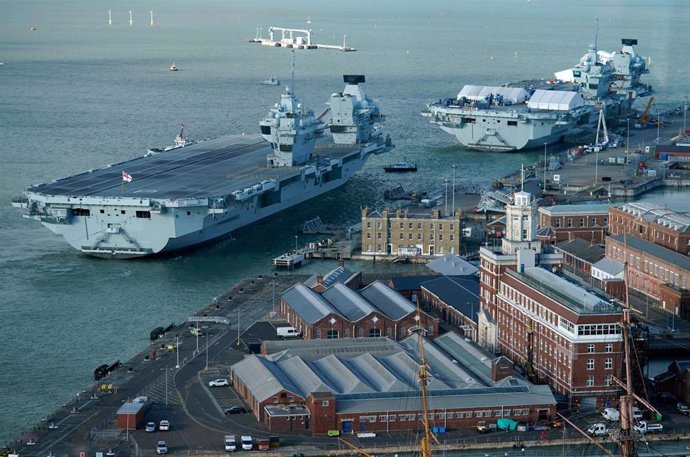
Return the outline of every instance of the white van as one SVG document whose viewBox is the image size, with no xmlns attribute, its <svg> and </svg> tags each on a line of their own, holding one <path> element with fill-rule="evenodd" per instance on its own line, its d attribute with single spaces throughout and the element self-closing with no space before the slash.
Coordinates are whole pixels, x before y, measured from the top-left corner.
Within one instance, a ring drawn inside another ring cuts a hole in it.
<svg viewBox="0 0 690 457">
<path fill-rule="evenodd" d="M 224 447 L 225 451 L 232 452 L 236 450 L 237 449 L 236 444 L 236 439 L 234 435 L 225 435 L 224 438 Z"/>
<path fill-rule="evenodd" d="M 286 337 L 299 337 L 301 334 L 298 330 L 293 327 L 278 327 L 276 328 L 277 336 Z"/>
<path fill-rule="evenodd" d="M 190 327 L 190 333 L 194 336 L 203 336 L 203 332 L 201 328 L 194 327 Z"/>
</svg>

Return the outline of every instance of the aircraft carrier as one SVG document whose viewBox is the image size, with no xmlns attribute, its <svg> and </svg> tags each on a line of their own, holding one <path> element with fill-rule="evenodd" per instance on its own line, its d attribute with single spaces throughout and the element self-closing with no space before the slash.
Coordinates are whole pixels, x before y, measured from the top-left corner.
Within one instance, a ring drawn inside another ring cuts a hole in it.
<svg viewBox="0 0 690 457">
<path fill-rule="evenodd" d="M 345 89 L 329 97 L 330 124 L 324 123 L 328 111 L 317 118 L 311 110 L 305 110 L 287 86 L 282 98 L 260 123 L 261 135 L 231 135 L 152 154 L 30 187 L 13 205 L 24 209 L 24 217 L 39 221 L 82 253 L 96 257 L 124 259 L 149 256 L 191 247 L 230 236 L 236 230 L 344 185 L 364 164 L 370 155 L 386 152 L 393 147 L 389 137 L 382 138 L 379 124 L 386 120 L 375 101 L 365 95 L 362 85 L 365 81 L 364 75 L 344 75 Z"/>
<path fill-rule="evenodd" d="M 622 49 L 613 53 L 598 50 L 596 40 L 576 65 L 569 69 L 555 73 L 554 78 L 546 80 L 532 80 L 510 83 L 500 87 L 465 85 L 455 97 L 428 104 L 422 115 L 427 116 L 444 131 L 454 135 L 463 146 L 475 150 L 505 152 L 513 152 L 537 147 L 558 142 L 579 127 L 596 123 L 601 110 L 607 116 L 620 116 L 628 113 L 635 98 L 652 94 L 651 86 L 641 82 L 640 77 L 649 71 L 646 59 L 636 53 L 634 47 L 637 43 L 637 39 L 622 39 Z"/>
</svg>

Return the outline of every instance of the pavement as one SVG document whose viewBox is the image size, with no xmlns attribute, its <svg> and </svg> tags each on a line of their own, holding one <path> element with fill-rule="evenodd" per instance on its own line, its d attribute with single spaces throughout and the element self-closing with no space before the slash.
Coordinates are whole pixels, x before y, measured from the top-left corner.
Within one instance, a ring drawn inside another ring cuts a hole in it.
<svg viewBox="0 0 690 457">
<path fill-rule="evenodd" d="M 282 322 L 276 319 L 274 312 L 279 292 L 298 281 L 306 279 L 306 275 L 282 274 L 244 280 L 198 312 L 196 316 L 208 319 L 226 318 L 228 323 L 201 322 L 202 337 L 193 336 L 185 323 L 179 325 L 101 381 L 94 384 L 71 403 L 59 409 L 39 427 L 29 431 L 17 441 L 10 443 L 20 456 L 60 456 L 93 455 L 110 450 L 116 456 L 141 455 L 155 455 L 156 442 L 165 440 L 170 454 L 224 454 L 223 439 L 225 434 L 250 435 L 254 438 L 268 436 L 267 429 L 257 421 L 252 413 L 227 415 L 223 412 L 234 405 L 248 407 L 232 387 L 208 387 L 209 380 L 229 377 L 229 368 L 248 354 L 249 342 L 264 339 L 278 339 L 274 328 Z M 549 428 L 524 432 L 498 432 L 481 435 L 472 427 L 455 429 L 437 436 L 443 449 L 484 449 L 483 455 L 547 455 L 550 451 L 544 445 L 583 447 L 583 439 L 570 426 L 565 429 Z M 143 428 L 128 433 L 115 428 L 115 413 L 122 403 L 138 395 L 147 395 L 152 403 L 144 421 L 158 424 L 164 419 L 171 423 L 170 431 L 145 432 Z M 280 435 L 281 448 L 271 454 L 294 455 L 323 455 L 324 451 L 335 454 L 350 454 L 349 448 L 336 439 L 329 437 L 315 437 L 305 434 Z M 345 439 L 362 448 L 392 447 L 393 452 L 403 451 L 418 441 L 419 431 L 382 434 L 366 439 L 348 435 Z M 676 446 L 686 442 L 690 447 L 690 418 L 674 413 L 672 405 L 660 405 L 664 418 L 665 436 L 679 437 Z M 578 426 L 585 429 L 592 423 L 603 420 L 597 412 L 565 411 Z M 98 384 L 114 384 L 116 392 L 109 394 L 97 393 Z M 169 345 L 176 346 L 171 352 L 164 349 Z M 26 445 L 30 438 L 36 444 Z"/>
</svg>

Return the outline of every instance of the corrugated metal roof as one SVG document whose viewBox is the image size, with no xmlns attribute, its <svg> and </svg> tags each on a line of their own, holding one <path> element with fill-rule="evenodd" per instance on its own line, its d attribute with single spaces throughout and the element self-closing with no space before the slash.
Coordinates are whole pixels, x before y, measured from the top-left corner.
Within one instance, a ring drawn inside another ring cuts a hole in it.
<svg viewBox="0 0 690 457">
<path fill-rule="evenodd" d="M 412 336 L 406 340 L 408 349 L 386 338 L 362 339 L 368 341 L 322 340 L 318 342 L 332 351 L 330 355 L 314 358 L 290 355 L 291 352 L 307 354 L 315 348 L 302 349 L 299 345 L 310 341 L 297 341 L 284 345 L 278 361 L 262 356 L 252 355 L 234 365 L 232 369 L 257 399 L 262 401 L 283 390 L 304 397 L 312 392 L 331 392 L 336 396 L 338 412 L 394 411 L 398 409 L 409 411 L 417 409 L 413 404 L 419 397 L 419 387 L 417 377 L 419 370 L 418 356 L 414 342 L 418 337 Z M 431 342 L 426 344 L 427 363 L 429 367 L 430 381 L 428 390 L 432 409 L 484 406 L 489 406 L 505 393 L 504 406 L 555 403 L 547 386 L 545 391 L 549 395 L 529 393 L 543 386 L 532 386 L 524 380 L 514 385 L 505 381 L 487 386 L 476 384 L 467 385 L 463 379 L 467 374 L 461 365 L 453 363 L 446 350 Z M 336 345 L 341 343 L 348 351 Z"/>
<path fill-rule="evenodd" d="M 316 373 L 312 369 L 306 361 L 299 357 L 291 357 L 278 361 L 277 364 L 280 369 L 292 382 L 299 389 L 299 393 L 304 397 L 313 392 L 330 392 L 332 389 L 324 383 L 323 379 Z"/>
<path fill-rule="evenodd" d="M 613 236 L 611 238 L 622 243 L 626 243 L 630 247 L 649 254 L 686 270 L 690 272 L 690 257 L 656 244 L 648 242 L 631 235 L 626 236 L 622 234 Z"/>
<path fill-rule="evenodd" d="M 436 412 L 445 410 L 464 409 L 509 409 L 517 406 L 522 407 L 533 404 L 542 405 L 555 405 L 556 401 L 549 387 L 545 385 L 527 387 L 523 385 L 516 387 L 486 387 L 482 388 L 442 391 L 428 391 L 428 408 Z M 337 398 L 337 413 L 342 414 L 352 414 L 387 411 L 391 412 L 422 411 L 420 392 L 416 391 L 401 395 L 378 395 L 374 398 Z"/>
<path fill-rule="evenodd" d="M 469 369 L 476 378 L 486 385 L 490 385 L 495 384 L 491 378 L 491 360 L 488 354 L 483 353 L 482 351 L 468 342 L 461 336 L 453 332 L 449 332 L 434 339 L 434 344 L 442 348 L 456 361 Z"/>
<path fill-rule="evenodd" d="M 332 286 L 322 293 L 322 297 L 326 299 L 332 307 L 338 310 L 338 312 L 351 322 L 355 322 L 377 310 L 371 304 L 356 292 L 342 284 L 337 283 Z"/>
<path fill-rule="evenodd" d="M 399 320 L 404 317 L 416 311 L 415 305 L 408 299 L 390 288 L 379 280 L 377 280 L 360 291 L 360 294 L 366 298 L 371 303 L 384 315 L 395 321 Z"/>
<path fill-rule="evenodd" d="M 335 392 L 340 394 L 349 393 L 359 393 L 374 392 L 375 390 L 353 371 L 351 366 L 345 363 L 338 357 L 333 354 L 313 362 L 321 370 L 321 374 L 329 378 L 334 388 Z"/>
<path fill-rule="evenodd" d="M 296 387 L 292 382 L 277 365 L 264 358 L 253 355 L 244 358 L 243 360 L 232 366 L 232 370 L 258 401 L 262 401 L 274 395 L 282 390 L 286 390 L 301 396 L 301 390 Z"/>
<path fill-rule="evenodd" d="M 284 292 L 281 297 L 305 322 L 312 324 L 330 314 L 341 314 L 317 293 L 304 285 L 298 283 Z"/>
<path fill-rule="evenodd" d="M 406 390 L 412 388 L 412 385 L 408 384 L 406 379 L 398 377 L 400 373 L 397 373 L 386 366 L 376 357 L 369 353 L 367 353 L 350 360 L 349 365 L 352 369 L 366 377 L 367 383 L 373 386 L 376 391 L 391 391 Z"/>
</svg>

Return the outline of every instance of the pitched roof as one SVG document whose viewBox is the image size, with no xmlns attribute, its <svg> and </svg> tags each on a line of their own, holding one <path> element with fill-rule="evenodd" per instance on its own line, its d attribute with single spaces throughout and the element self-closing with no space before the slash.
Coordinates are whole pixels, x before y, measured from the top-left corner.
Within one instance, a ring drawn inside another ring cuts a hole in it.
<svg viewBox="0 0 690 457">
<path fill-rule="evenodd" d="M 430 280 L 423 283 L 422 287 L 440 299 L 440 300 L 456 309 L 461 313 L 475 322 L 478 321 L 477 313 L 479 310 L 479 293 L 480 289 L 479 278 L 475 276 L 461 276 L 459 277 L 443 277 Z"/>
<path fill-rule="evenodd" d="M 435 273 L 431 274 L 420 275 L 410 276 L 398 276 L 391 278 L 390 282 L 391 282 L 393 286 L 392 288 L 397 291 L 406 291 L 417 290 L 421 288 L 421 284 L 424 282 L 437 277 L 440 277 L 440 274 Z"/>
<path fill-rule="evenodd" d="M 410 300 L 396 292 L 380 281 L 377 280 L 360 291 L 360 294 L 368 300 L 384 315 L 393 320 L 399 320 L 407 315 L 416 311 L 416 307 Z"/>
<path fill-rule="evenodd" d="M 309 288 L 299 283 L 284 291 L 281 297 L 304 321 L 310 324 L 317 322 L 324 317 L 330 314 L 340 314 L 340 312 L 336 309 L 326 300 L 320 295 Z"/>
<path fill-rule="evenodd" d="M 278 341 L 265 343 L 267 351 L 277 351 L 266 356 L 252 355 L 234 365 L 232 369 L 256 399 L 262 401 L 283 390 L 304 398 L 313 392 L 331 392 L 337 399 L 336 406 L 338 413 L 349 412 L 415 410 L 420 393 L 417 377 L 419 370 L 419 339 L 415 334 L 399 344 L 387 338 L 367 338 L 307 341 Z M 425 341 L 425 352 L 431 381 L 428 388 L 430 405 L 437 409 L 479 406 L 487 407 L 538 404 L 556 404 L 547 386 L 534 386 L 526 381 L 514 378 L 494 383 L 477 373 L 487 370 L 487 357 L 458 335 L 445 334 L 440 341 Z"/>
<path fill-rule="evenodd" d="M 446 276 L 451 276 L 472 275 L 478 273 L 478 268 L 455 254 L 449 253 L 426 264 L 426 267 L 434 271 L 442 274 Z"/>
<path fill-rule="evenodd" d="M 690 271 L 690 257 L 664 247 L 641 239 L 631 235 L 622 234 L 609 237 L 621 243 L 624 243 L 633 248 L 663 260 L 686 270 Z"/>
<path fill-rule="evenodd" d="M 618 262 L 607 257 L 605 257 L 600 260 L 592 265 L 593 270 L 595 268 L 613 276 L 618 275 L 622 273 L 624 269 L 624 265 Z"/>
<path fill-rule="evenodd" d="M 574 238 L 570 240 L 560 242 L 554 245 L 556 249 L 568 253 L 591 264 L 596 262 L 605 256 L 605 249 L 598 245 L 590 243 L 580 238 Z"/>
</svg>

